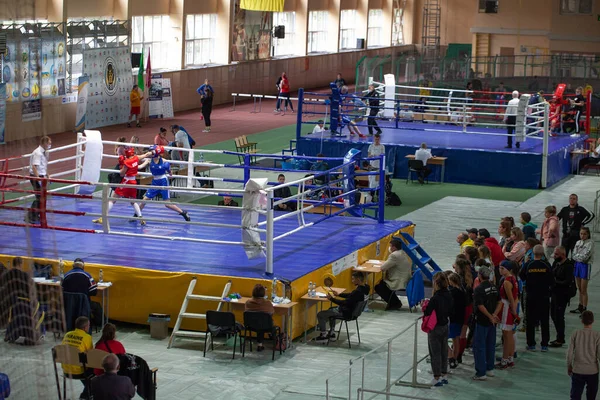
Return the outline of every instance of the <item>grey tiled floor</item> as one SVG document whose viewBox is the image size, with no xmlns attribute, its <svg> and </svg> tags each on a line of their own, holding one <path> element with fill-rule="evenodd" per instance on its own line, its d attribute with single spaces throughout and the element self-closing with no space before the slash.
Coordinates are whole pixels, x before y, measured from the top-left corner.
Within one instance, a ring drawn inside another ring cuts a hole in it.
<svg viewBox="0 0 600 400">
<path fill-rule="evenodd" d="M 399 312 L 384 312 L 375 305 L 376 311 L 363 314 L 360 319 L 362 345 L 358 346 L 354 325 L 349 325 L 353 347 L 349 350 L 344 339 L 327 347 L 295 342 L 295 347 L 271 362 L 269 352 L 247 354 L 246 358 L 231 359 L 230 347 L 218 346 L 203 359 L 201 341 L 179 340 L 174 348 L 166 350 L 167 341 L 152 340 L 147 329 L 119 326 L 118 338 L 128 351 L 143 356 L 152 367 L 159 367 L 158 384 L 158 399 L 314 400 L 325 398 L 325 380 L 348 365 L 349 361 L 374 348 L 412 323 L 418 315 L 404 310 Z M 448 268 L 458 251 L 455 239 L 457 233 L 469 227 L 486 228 L 495 233 L 499 219 L 507 214 L 517 218 L 520 211 L 529 211 L 538 223 L 547 204 L 566 205 L 571 191 L 580 194 L 580 203 L 591 209 L 600 179 L 593 177 L 575 177 L 550 190 L 546 190 L 524 203 L 448 197 L 403 217 L 416 223 L 416 237 L 443 268 Z M 450 385 L 439 389 L 416 389 L 394 386 L 391 391 L 429 399 L 495 399 L 501 396 L 512 399 L 531 399 L 543 396 L 545 400 L 568 398 L 569 384 L 564 359 L 565 349 L 553 349 L 548 353 L 524 353 L 524 334 L 518 333 L 518 364 L 513 370 L 497 372 L 497 376 L 485 382 L 470 381 L 473 371 L 473 357 L 465 356 L 465 363 L 450 377 Z M 13 391 L 12 399 L 55 399 L 56 395 L 50 349 L 56 343 L 49 337 L 44 344 L 31 348 L 0 343 L 0 371 L 10 374 Z M 410 331 L 392 343 L 392 380 L 396 379 L 410 369 L 414 334 Z M 386 353 L 379 350 L 366 359 L 365 388 L 382 389 L 385 384 Z M 348 399 L 348 373 L 330 379 L 331 398 Z M 590 285 L 590 308 L 594 310 L 599 301 L 598 282 L 595 278 Z M 418 381 L 427 382 L 430 378 L 429 365 L 424 362 L 418 365 Z M 352 375 L 352 399 L 356 398 L 356 385 L 360 383 L 360 363 L 354 367 Z M 578 317 L 567 313 L 567 334 L 579 326 Z M 427 354 L 424 334 L 419 333 L 418 356 Z M 77 381 L 72 388 L 73 395 L 78 394 L 81 386 Z"/>
</svg>

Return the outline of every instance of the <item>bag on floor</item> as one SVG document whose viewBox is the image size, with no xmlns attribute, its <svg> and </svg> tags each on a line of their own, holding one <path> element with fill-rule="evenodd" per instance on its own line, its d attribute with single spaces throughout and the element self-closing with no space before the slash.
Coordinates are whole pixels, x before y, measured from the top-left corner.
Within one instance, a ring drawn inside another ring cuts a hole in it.
<svg viewBox="0 0 600 400">
<path fill-rule="evenodd" d="M 391 206 L 398 206 L 402 205 L 402 201 L 401 200 L 397 194 L 393 192 L 388 192 L 387 194 L 386 192 L 386 197 L 385 204 Z"/>
<path fill-rule="evenodd" d="M 287 347 L 287 335 L 286 333 L 282 333 L 276 338 L 276 342 L 275 349 L 277 351 L 282 350 L 280 351 L 285 351 Z"/>
</svg>

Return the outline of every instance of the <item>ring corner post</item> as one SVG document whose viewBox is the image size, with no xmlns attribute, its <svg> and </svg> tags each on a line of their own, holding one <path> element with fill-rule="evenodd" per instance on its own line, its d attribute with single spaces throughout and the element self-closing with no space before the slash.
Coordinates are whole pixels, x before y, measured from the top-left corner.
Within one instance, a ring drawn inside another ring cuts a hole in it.
<svg viewBox="0 0 600 400">
<path fill-rule="evenodd" d="M 246 185 L 250 179 L 251 156 L 249 153 L 245 153 L 244 156 L 244 185 Z"/>
<path fill-rule="evenodd" d="M 303 112 L 304 90 L 303 88 L 300 88 L 298 92 L 298 99 L 296 121 L 297 124 L 296 129 L 296 140 L 299 141 L 301 137 L 302 116 Z"/>
<path fill-rule="evenodd" d="M 81 181 L 82 172 L 83 166 L 83 161 L 84 153 L 82 147 L 83 147 L 82 142 L 84 141 L 84 137 L 82 132 L 77 132 L 77 142 L 78 144 L 76 148 L 76 156 L 77 156 L 76 160 L 75 177 L 76 181 Z M 74 188 L 74 194 L 78 194 L 80 189 L 79 185 Z"/>
<path fill-rule="evenodd" d="M 48 178 L 43 178 L 40 183 L 41 183 L 40 188 L 40 199 L 37 212 L 39 212 L 40 218 L 40 224 L 42 228 L 48 228 L 47 219 L 47 200 Z"/>
<path fill-rule="evenodd" d="M 274 233 L 273 231 L 274 227 L 273 196 L 273 191 L 269 190 L 267 193 L 267 215 L 266 238 L 266 265 L 265 272 L 269 275 L 273 274 L 273 255 Z"/>
<path fill-rule="evenodd" d="M 386 158 L 383 153 L 380 157 L 379 182 L 378 209 L 377 217 L 379 223 L 384 223 L 385 219 L 385 187 L 386 167 L 386 163 L 385 165 Z"/>
<path fill-rule="evenodd" d="M 110 233 L 110 229 L 108 217 L 108 207 L 109 201 L 108 202 L 110 186 L 106 185 L 103 185 L 102 190 L 102 211 L 101 209 L 102 224 L 103 232 L 106 234 Z"/>
<path fill-rule="evenodd" d="M 543 145 L 542 160 L 541 183 L 541 187 L 546 189 L 547 185 L 548 154 L 549 130 L 549 104 L 545 102 L 544 107 L 543 132 Z"/>
</svg>

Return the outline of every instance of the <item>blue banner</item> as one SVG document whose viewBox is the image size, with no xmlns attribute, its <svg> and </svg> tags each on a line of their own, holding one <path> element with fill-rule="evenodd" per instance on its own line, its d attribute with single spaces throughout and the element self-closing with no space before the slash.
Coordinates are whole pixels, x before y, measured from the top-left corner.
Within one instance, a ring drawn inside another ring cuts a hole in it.
<svg viewBox="0 0 600 400">
<path fill-rule="evenodd" d="M 6 83 L 0 83 L 0 144 L 5 143 L 5 130 L 6 108 L 6 97 L 7 99 L 6 90 Z"/>
</svg>

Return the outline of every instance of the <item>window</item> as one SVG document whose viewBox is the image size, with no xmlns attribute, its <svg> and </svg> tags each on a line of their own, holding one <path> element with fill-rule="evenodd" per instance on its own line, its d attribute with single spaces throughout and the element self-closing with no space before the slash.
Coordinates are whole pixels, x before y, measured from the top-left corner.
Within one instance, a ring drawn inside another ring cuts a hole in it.
<svg viewBox="0 0 600 400">
<path fill-rule="evenodd" d="M 381 46 L 383 45 L 382 35 L 383 17 L 383 9 L 370 9 L 368 16 L 368 47 Z"/>
<path fill-rule="evenodd" d="M 309 14 L 308 41 L 308 53 L 321 52 L 327 51 L 327 11 L 310 11 Z"/>
<path fill-rule="evenodd" d="M 185 67 L 196 66 L 212 63 L 214 59 L 214 52 L 216 32 L 216 26 L 217 14 L 198 14 L 196 15 L 187 15 L 186 20 L 185 60 Z"/>
<path fill-rule="evenodd" d="M 394 8 L 393 13 L 393 17 L 392 42 L 392 46 L 400 45 L 404 45 L 403 28 L 403 23 L 404 9 L 400 8 Z"/>
<path fill-rule="evenodd" d="M 592 14 L 593 0 L 561 0 L 560 5 L 560 14 L 575 14 L 588 15 Z"/>
<path fill-rule="evenodd" d="M 151 49 L 152 65 L 152 69 L 164 69 L 169 67 L 169 38 L 171 37 L 170 30 L 170 20 L 168 15 L 160 15 L 156 16 L 138 16 L 132 17 L 132 53 L 142 53 L 143 49 L 146 57 L 149 49 Z"/>
<path fill-rule="evenodd" d="M 295 37 L 295 12 L 273 12 L 273 27 L 281 25 L 285 27 L 285 39 L 278 39 L 274 38 L 275 56 L 292 55 L 296 54 L 296 49 L 294 45 Z"/>
<path fill-rule="evenodd" d="M 479 12 L 482 13 L 498 13 L 498 0 L 479 0 Z"/>
<path fill-rule="evenodd" d="M 341 10 L 340 27 L 340 38 L 339 49 L 345 49 L 356 48 L 356 36 L 355 32 L 356 20 L 356 10 L 351 9 L 349 10 Z"/>
</svg>

